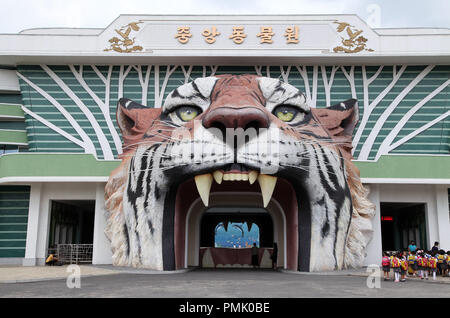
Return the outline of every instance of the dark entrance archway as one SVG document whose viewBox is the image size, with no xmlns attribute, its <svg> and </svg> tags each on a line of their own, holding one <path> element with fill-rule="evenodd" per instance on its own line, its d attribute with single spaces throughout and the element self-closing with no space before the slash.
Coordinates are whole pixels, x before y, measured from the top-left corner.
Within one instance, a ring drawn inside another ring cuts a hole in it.
<svg viewBox="0 0 450 318">
<path fill-rule="evenodd" d="M 427 231 L 425 211 L 427 206 L 423 203 L 395 203 L 381 202 L 381 219 L 382 241 L 382 246 L 383 250 L 391 251 L 406 250 L 411 241 L 415 241 L 417 246 L 424 249 L 428 249 Z"/>
<path fill-rule="evenodd" d="M 270 256 L 272 252 L 274 237 L 274 223 L 270 214 L 265 208 L 248 206 L 215 206 L 205 210 L 202 216 L 200 224 L 200 267 L 245 267 L 249 268 L 254 267 L 252 261 L 252 247 L 254 243 L 257 246 L 258 262 L 257 268 L 271 268 Z M 222 235 L 217 236 L 218 233 Z"/>
<path fill-rule="evenodd" d="M 49 233 L 49 248 L 54 248 L 58 244 L 93 244 L 94 221 L 95 213 L 95 201 L 89 200 L 53 200 L 51 204 L 51 211 Z"/>
<path fill-rule="evenodd" d="M 176 230 L 175 235 L 175 246 L 177 258 L 177 268 L 198 267 L 202 258 L 201 253 L 201 221 L 203 216 L 208 209 L 203 204 L 197 193 L 192 192 L 193 185 L 187 182 L 180 186 L 178 192 L 175 217 Z M 295 200 L 291 201 L 284 199 L 283 194 L 290 193 L 290 187 L 284 187 L 285 183 L 280 179 L 271 201 L 265 209 L 272 219 L 273 225 L 273 239 L 278 245 L 278 265 L 283 268 L 293 270 L 297 270 L 298 248 L 298 237 L 297 204 Z M 223 192 L 210 192 L 209 208 L 217 207 L 232 208 L 240 207 L 253 208 L 262 208 L 262 199 L 261 194 L 255 192 L 233 191 Z"/>
</svg>

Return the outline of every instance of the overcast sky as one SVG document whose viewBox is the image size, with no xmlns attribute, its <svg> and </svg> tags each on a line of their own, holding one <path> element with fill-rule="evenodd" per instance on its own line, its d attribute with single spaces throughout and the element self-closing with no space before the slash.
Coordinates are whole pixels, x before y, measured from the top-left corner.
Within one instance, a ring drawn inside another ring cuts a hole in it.
<svg viewBox="0 0 450 318">
<path fill-rule="evenodd" d="M 429 27 L 450 28 L 450 0 L 340 0 L 244 0 L 97 0 L 1 0 L 2 19 L 0 19 L 0 33 L 16 33 L 29 28 L 52 27 L 104 28 L 121 14 L 357 14 L 371 26 L 384 28 L 395 27 Z"/>
</svg>

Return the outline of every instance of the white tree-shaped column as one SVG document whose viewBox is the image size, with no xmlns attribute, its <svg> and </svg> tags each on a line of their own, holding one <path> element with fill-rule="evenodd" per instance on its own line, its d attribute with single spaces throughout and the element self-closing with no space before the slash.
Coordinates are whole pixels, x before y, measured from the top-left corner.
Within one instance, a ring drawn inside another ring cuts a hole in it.
<svg viewBox="0 0 450 318">
<path fill-rule="evenodd" d="M 113 67 L 112 65 L 108 67 L 108 71 L 106 77 L 101 73 L 95 65 L 91 65 L 91 67 L 104 84 L 105 88 L 104 94 L 105 96 L 103 100 L 92 90 L 86 82 L 83 77 L 83 65 L 79 65 L 79 71 L 77 71 L 74 65 L 68 65 L 73 74 L 80 84 L 91 97 L 95 102 L 101 111 L 103 116 L 105 120 L 109 131 L 111 135 L 118 154 L 122 154 L 122 143 L 120 137 L 115 128 L 110 116 L 110 92 L 111 76 Z M 112 153 L 108 153 L 108 158 L 105 154 L 105 159 L 114 159 Z M 102 149 L 104 148 L 102 144 Z M 94 130 L 95 128 L 93 124 Z"/>
</svg>

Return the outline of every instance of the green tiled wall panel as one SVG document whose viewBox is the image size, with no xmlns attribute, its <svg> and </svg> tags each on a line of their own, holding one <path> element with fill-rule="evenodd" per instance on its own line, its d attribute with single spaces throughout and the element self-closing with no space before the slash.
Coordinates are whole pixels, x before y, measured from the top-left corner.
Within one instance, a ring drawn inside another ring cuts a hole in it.
<svg viewBox="0 0 450 318">
<path fill-rule="evenodd" d="M 0 257 L 25 257 L 26 236 L 30 191 L 30 186 L 0 186 Z"/>
</svg>

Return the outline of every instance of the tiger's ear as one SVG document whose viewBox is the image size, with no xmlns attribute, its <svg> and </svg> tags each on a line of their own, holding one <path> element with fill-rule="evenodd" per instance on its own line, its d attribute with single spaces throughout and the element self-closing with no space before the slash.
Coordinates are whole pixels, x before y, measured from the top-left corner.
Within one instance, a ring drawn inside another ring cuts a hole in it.
<svg viewBox="0 0 450 318">
<path fill-rule="evenodd" d="M 329 132 L 331 136 L 336 138 L 343 137 L 352 137 L 353 131 L 356 126 L 359 119 L 359 112 L 357 103 L 357 99 L 350 99 L 335 105 L 325 108 L 316 108 L 311 110 L 315 118 L 321 125 L 324 128 Z"/>
<path fill-rule="evenodd" d="M 116 117 L 119 127 L 122 133 L 123 147 L 125 153 L 126 148 L 138 142 L 153 124 L 154 120 L 160 116 L 161 112 L 161 108 L 150 108 L 126 98 L 121 98 L 118 102 Z"/>
</svg>

